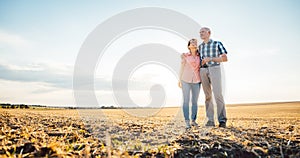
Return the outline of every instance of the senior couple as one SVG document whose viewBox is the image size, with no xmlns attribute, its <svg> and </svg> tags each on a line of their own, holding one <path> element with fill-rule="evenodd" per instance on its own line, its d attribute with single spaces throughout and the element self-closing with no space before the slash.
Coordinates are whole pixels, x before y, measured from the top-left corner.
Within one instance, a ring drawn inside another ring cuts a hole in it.
<svg viewBox="0 0 300 158">
<path fill-rule="evenodd" d="M 214 98 L 216 102 L 217 106 L 217 115 L 219 126 L 225 128 L 227 119 L 226 114 L 224 99 L 222 93 L 221 71 L 220 64 L 222 62 L 227 62 L 227 52 L 221 42 L 210 39 L 211 31 L 208 27 L 202 27 L 200 30 L 200 36 L 203 41 L 198 47 L 196 39 L 192 39 L 188 42 L 188 46 L 189 52 L 181 54 L 182 59 L 178 86 L 182 88 L 183 96 L 183 112 L 186 125 L 186 129 L 190 129 L 192 125 L 193 126 L 199 126 L 196 122 L 198 109 L 198 102 L 197 104 L 201 83 L 205 94 L 205 104 L 207 121 L 205 126 L 210 127 L 215 126 L 214 113 L 214 108 L 212 98 L 212 93 L 214 94 Z M 191 115 L 190 117 L 190 106 L 189 108 L 190 99 L 192 104 Z"/>
</svg>

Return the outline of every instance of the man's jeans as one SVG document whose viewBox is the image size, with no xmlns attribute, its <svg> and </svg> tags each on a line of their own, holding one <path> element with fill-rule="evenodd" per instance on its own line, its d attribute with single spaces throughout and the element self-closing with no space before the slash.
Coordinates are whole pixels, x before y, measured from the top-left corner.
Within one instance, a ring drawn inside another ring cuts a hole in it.
<svg viewBox="0 0 300 158">
<path fill-rule="evenodd" d="M 189 114 L 189 110 L 190 94 L 192 94 L 191 100 L 192 104 L 192 111 L 191 120 L 194 121 L 195 121 L 197 117 L 198 107 L 197 101 L 199 96 L 200 88 L 201 83 L 189 83 L 182 81 L 181 80 L 182 85 L 183 97 L 183 110 L 185 121 L 190 120 Z"/>
<path fill-rule="evenodd" d="M 219 124 L 220 123 L 224 122 L 225 124 L 227 119 L 226 117 L 226 113 L 224 99 L 222 93 L 222 85 L 221 74 L 221 70 L 220 66 L 213 66 L 211 67 L 205 68 L 201 68 L 200 71 L 201 80 L 203 88 L 205 95 L 206 115 L 208 119 L 208 121 L 210 121 L 214 122 L 214 108 L 212 100 L 212 92 L 213 92 L 217 106 L 217 112 Z"/>
</svg>

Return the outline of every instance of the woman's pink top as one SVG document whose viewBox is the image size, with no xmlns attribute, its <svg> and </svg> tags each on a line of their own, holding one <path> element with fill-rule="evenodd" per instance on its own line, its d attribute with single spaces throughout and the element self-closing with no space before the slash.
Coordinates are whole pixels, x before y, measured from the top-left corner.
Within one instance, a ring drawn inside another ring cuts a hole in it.
<svg viewBox="0 0 300 158">
<path fill-rule="evenodd" d="M 201 82 L 200 75 L 200 59 L 199 55 L 195 56 L 194 56 L 190 53 L 185 53 L 183 54 L 182 63 L 184 68 L 183 69 L 181 80 L 188 83 L 197 83 Z"/>
</svg>

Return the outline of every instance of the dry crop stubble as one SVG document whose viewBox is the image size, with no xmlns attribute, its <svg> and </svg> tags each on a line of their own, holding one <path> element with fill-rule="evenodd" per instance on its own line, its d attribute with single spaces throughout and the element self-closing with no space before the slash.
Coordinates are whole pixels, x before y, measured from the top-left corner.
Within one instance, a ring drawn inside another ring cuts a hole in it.
<svg viewBox="0 0 300 158">
<path fill-rule="evenodd" d="M 106 109 L 101 111 L 105 113 L 108 120 L 104 121 L 97 114 L 99 110 L 89 110 L 89 117 L 80 116 L 77 110 L 59 109 L 0 109 L 0 142 L 0 151 L 1 157 L 42 157 L 46 156 L 69 157 L 150 157 L 199 157 L 203 156 L 230 157 L 242 157 L 246 156 L 251 157 L 267 156 L 278 157 L 285 156 L 300 157 L 300 135 L 299 131 L 300 117 L 300 103 L 281 103 L 279 104 L 253 105 L 230 105 L 227 107 L 228 115 L 228 128 L 207 128 L 203 126 L 204 118 L 204 108 L 200 106 L 198 121 L 201 127 L 188 131 L 184 131 L 184 123 L 182 118 L 174 118 L 178 112 L 179 108 L 166 108 L 162 110 L 154 116 L 141 118 L 132 116 L 120 109 Z M 138 111 L 142 109 L 130 109 Z"/>
</svg>

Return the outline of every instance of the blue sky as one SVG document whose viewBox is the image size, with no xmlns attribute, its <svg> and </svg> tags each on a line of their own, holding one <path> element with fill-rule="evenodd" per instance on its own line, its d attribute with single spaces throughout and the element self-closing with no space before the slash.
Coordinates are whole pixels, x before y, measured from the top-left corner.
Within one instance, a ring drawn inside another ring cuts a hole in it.
<svg viewBox="0 0 300 158">
<path fill-rule="evenodd" d="M 227 103 L 265 102 L 278 101 L 300 101 L 299 69 L 300 49 L 297 44 L 300 40 L 300 23 L 299 12 L 300 2 L 293 0 L 260 0 L 244 1 L 234 0 L 224 1 L 218 0 L 212 1 L 132 1 L 88 1 L 84 3 L 80 1 L 60 1 L 0 1 L 0 102 L 35 104 L 52 105 L 75 105 L 72 86 L 73 67 L 80 48 L 86 37 L 100 24 L 114 15 L 132 9 L 144 7 L 157 7 L 170 9 L 188 16 L 203 26 L 209 26 L 212 30 L 212 38 L 222 41 L 228 51 L 228 62 L 223 64 L 225 75 L 225 99 Z M 186 51 L 186 41 L 172 35 L 156 30 L 143 30 L 130 33 L 120 38 L 107 49 L 106 55 L 107 61 L 99 62 L 99 66 L 95 74 L 95 85 L 96 93 L 99 104 L 106 105 L 115 104 L 110 88 L 110 72 L 114 67 L 120 54 L 114 52 L 122 51 L 119 47 L 125 48 L 122 53 L 142 43 L 131 41 L 142 41 L 146 43 L 150 41 L 168 45 L 180 52 Z M 166 69 L 153 64 L 142 67 L 133 74 L 136 83 L 130 92 L 131 97 L 139 104 L 147 104 L 149 100 L 149 87 L 153 84 L 167 80 L 169 82 L 163 82 L 168 97 L 166 101 L 166 105 L 175 106 L 181 105 L 181 91 L 177 87 L 177 79 Z M 204 104 L 203 92 L 201 89 L 199 103 Z M 107 71 L 98 71 L 102 66 L 106 67 Z M 154 34 L 161 37 L 162 41 L 158 38 L 150 36 Z M 198 32 L 195 32 L 195 37 L 199 38 Z M 144 90 L 134 91 L 139 88 Z M 152 76 L 151 80 L 146 79 Z"/>
</svg>

